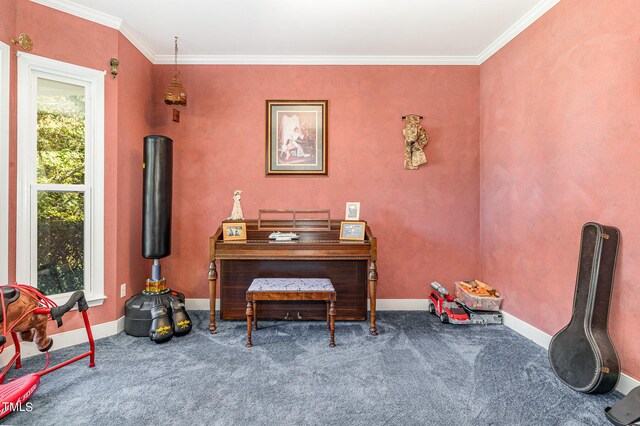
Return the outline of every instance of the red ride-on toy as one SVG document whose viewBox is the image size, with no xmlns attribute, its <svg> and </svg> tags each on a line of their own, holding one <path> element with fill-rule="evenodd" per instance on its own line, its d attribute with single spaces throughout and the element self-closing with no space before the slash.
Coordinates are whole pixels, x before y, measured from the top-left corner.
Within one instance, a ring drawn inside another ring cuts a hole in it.
<svg viewBox="0 0 640 426">
<path fill-rule="evenodd" d="M 439 316 L 442 323 L 463 324 L 469 323 L 470 318 L 466 311 L 457 304 L 455 300 L 442 285 L 434 281 L 430 284 L 434 290 L 428 298 L 428 308 L 431 313 Z"/>
<path fill-rule="evenodd" d="M 83 291 L 75 291 L 64 305 L 58 306 L 40 292 L 31 286 L 18 284 L 11 286 L 0 286 L 0 322 L 2 322 L 3 334 L 0 338 L 0 347 L 4 348 L 6 337 L 10 332 L 14 344 L 15 352 L 10 361 L 0 373 L 0 418 L 21 407 L 34 393 L 40 383 L 40 377 L 86 357 L 90 358 L 89 367 L 95 367 L 95 347 L 87 312 L 88 306 Z M 63 315 L 72 309 L 76 304 L 82 314 L 90 348 L 89 351 L 49 368 L 49 350 L 53 343 L 51 338 L 46 335 L 47 319 L 55 320 L 60 328 Z M 19 332 L 23 341 L 35 341 L 40 351 L 46 352 L 46 363 L 42 370 L 4 383 L 6 374 L 15 362 L 15 369 L 22 368 L 20 345 L 18 337 Z"/>
</svg>

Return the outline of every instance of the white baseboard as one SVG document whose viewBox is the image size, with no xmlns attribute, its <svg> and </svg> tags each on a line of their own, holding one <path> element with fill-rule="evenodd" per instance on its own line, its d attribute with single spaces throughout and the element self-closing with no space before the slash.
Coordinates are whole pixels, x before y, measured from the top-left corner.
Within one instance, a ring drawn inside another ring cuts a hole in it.
<svg viewBox="0 0 640 426">
<path fill-rule="evenodd" d="M 71 346 L 87 342 L 87 336 L 84 327 L 79 329 L 59 333 L 51 336 L 54 341 L 51 351 L 62 349 Z M 124 330 L 124 316 L 117 320 L 90 326 L 95 340 L 114 335 Z M 22 359 L 41 354 L 34 343 L 28 342 L 20 342 Z M 13 346 L 7 346 L 0 356 L 0 365 L 5 365 L 14 354 Z M 7 343 L 11 342 L 11 338 L 9 338 Z"/>
<path fill-rule="evenodd" d="M 544 332 L 508 313 L 502 310 L 504 325 L 508 327 L 542 347 L 548 350 L 552 337 L 552 336 Z M 619 381 L 616 387 L 616 390 L 625 395 L 634 388 L 640 386 L 640 381 L 624 373 L 621 373 Z"/>
<path fill-rule="evenodd" d="M 187 311 L 192 310 L 203 310 L 207 311 L 210 310 L 210 300 L 207 298 L 186 298 L 185 303 L 185 307 Z M 220 310 L 220 299 L 216 299 L 216 310 Z"/>
<path fill-rule="evenodd" d="M 505 311 L 502 311 L 503 317 L 504 325 L 508 327 L 537 344 L 545 349 L 548 349 L 552 336 L 542 331 L 512 315 Z"/>
<path fill-rule="evenodd" d="M 422 299 L 376 299 L 376 311 L 402 311 L 406 310 L 411 311 L 428 311 L 428 306 L 427 299 L 426 298 Z M 368 299 L 367 309 L 370 309 L 370 304 Z"/>
<path fill-rule="evenodd" d="M 615 389 L 624 395 L 627 395 L 630 391 L 639 386 L 640 386 L 640 381 L 637 380 L 629 376 L 622 372 L 619 381 Z"/>
<path fill-rule="evenodd" d="M 377 299 L 377 305 L 376 307 L 378 311 L 386 311 L 409 310 L 426 311 L 428 308 L 426 297 L 425 299 Z M 187 310 L 209 310 L 210 306 L 209 299 L 199 298 L 187 298 L 185 305 Z M 216 310 L 220 310 L 220 299 L 216 299 Z M 370 309 L 369 302 L 367 300 L 367 309 Z"/>
</svg>

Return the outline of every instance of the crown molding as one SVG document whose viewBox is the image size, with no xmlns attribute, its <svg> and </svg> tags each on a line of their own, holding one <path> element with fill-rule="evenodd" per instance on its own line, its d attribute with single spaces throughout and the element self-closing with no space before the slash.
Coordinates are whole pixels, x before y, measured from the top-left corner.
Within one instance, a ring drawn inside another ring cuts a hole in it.
<svg viewBox="0 0 640 426">
<path fill-rule="evenodd" d="M 480 65 L 502 48 L 553 7 L 561 1 L 559 0 L 542 0 L 533 8 L 502 34 L 478 55 L 478 61 Z"/>
<path fill-rule="evenodd" d="M 156 55 L 149 47 L 133 30 L 129 25 L 120 18 L 104 13 L 68 0 L 31 0 L 32 2 L 64 12 L 117 30 L 125 37 L 150 61 L 154 64 Z"/>
<path fill-rule="evenodd" d="M 383 55 L 357 56 L 288 55 L 180 55 L 180 64 L 237 65 L 472 65 L 480 65 L 498 51 L 559 2 L 561 0 L 541 0 L 538 4 L 487 47 L 478 56 L 387 56 Z M 118 30 L 150 61 L 154 64 L 172 64 L 174 60 L 173 55 L 158 55 L 153 52 L 140 36 L 135 33 L 129 25 L 120 18 L 93 9 L 68 0 L 30 0 L 33 2 Z"/>
<path fill-rule="evenodd" d="M 73 15 L 102 25 L 119 30 L 123 22 L 123 19 L 93 9 L 68 0 L 30 0 L 33 2 Z"/>
<path fill-rule="evenodd" d="M 379 55 L 371 56 L 345 56 L 299 55 L 179 55 L 179 64 L 220 65 L 479 65 L 478 57 L 474 56 L 383 56 Z M 174 55 L 156 55 L 154 64 L 174 64 Z"/>
<path fill-rule="evenodd" d="M 131 42 L 133 46 L 137 48 L 152 64 L 157 64 L 156 60 L 157 56 L 151 49 L 131 27 L 127 23 L 123 21 L 121 26 L 119 29 L 120 33 Z"/>
</svg>

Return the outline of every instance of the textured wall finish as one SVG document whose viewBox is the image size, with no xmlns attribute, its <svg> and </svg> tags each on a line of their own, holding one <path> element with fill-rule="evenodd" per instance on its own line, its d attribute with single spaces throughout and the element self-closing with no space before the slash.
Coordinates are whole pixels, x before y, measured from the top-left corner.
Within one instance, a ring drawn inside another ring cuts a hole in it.
<svg viewBox="0 0 640 426">
<path fill-rule="evenodd" d="M 105 200 L 105 271 L 104 292 L 107 298 L 103 305 L 91 309 L 91 322 L 95 324 L 112 321 L 120 317 L 124 311 L 124 299 L 119 299 L 119 283 L 125 282 L 130 283 L 129 293 L 140 290 L 144 284 L 146 266 L 140 254 L 140 225 L 141 145 L 142 137 L 150 132 L 149 120 L 151 112 L 151 102 L 152 65 L 130 42 L 115 30 L 24 0 L 8 1 L 9 13 L 15 21 L 15 27 L 8 28 L 13 32 L 16 27 L 30 35 L 34 41 L 34 50 L 29 53 L 100 70 L 107 69 L 110 57 L 120 57 L 121 63 L 119 78 L 105 77 Z M 16 134 L 15 130 L 16 88 L 15 58 L 12 54 L 10 162 L 10 235 L 9 250 L 10 282 L 15 278 Z M 82 325 L 72 314 L 65 322 L 64 330 L 74 329 Z M 52 326 L 50 332 L 56 332 L 56 328 Z"/>
<path fill-rule="evenodd" d="M 120 33 L 118 39 L 120 66 L 117 78 L 118 88 L 118 161 L 117 180 L 118 184 L 117 201 L 117 275 L 115 283 L 118 301 L 118 308 L 114 319 L 124 315 L 124 301 L 136 293 L 144 289 L 146 279 L 150 273 L 150 263 L 141 256 L 142 212 L 142 181 L 143 137 L 154 132 L 151 130 L 153 103 L 159 101 L 153 97 L 153 65 Z M 127 284 L 127 294 L 125 299 L 120 298 L 120 286 L 123 282 Z"/>
<path fill-rule="evenodd" d="M 171 108 L 160 104 L 156 115 L 162 120 L 157 131 L 174 139 L 173 254 L 165 260 L 164 272 L 173 288 L 182 291 L 189 297 L 207 298 L 208 238 L 231 212 L 233 190 L 242 189 L 242 208 L 246 218 L 257 218 L 259 208 L 331 209 L 332 217 L 343 219 L 346 201 L 361 201 L 361 218 L 368 221 L 378 239 L 379 298 L 425 298 L 430 280 L 439 280 L 452 288 L 454 280 L 479 274 L 478 113 L 479 67 L 309 66 L 180 66 L 182 79 L 189 93 L 189 106 L 182 110 L 180 123 L 171 122 Z M 328 99 L 328 177 L 265 177 L 265 103 L 266 99 Z M 425 151 L 430 162 L 417 170 L 403 170 L 404 140 L 402 114 L 420 113 L 431 140 Z M 171 75 L 172 66 L 161 66 L 156 76 L 155 93 L 161 94 Z"/>
<path fill-rule="evenodd" d="M 570 317 L 575 283 L 581 225 L 589 220 L 619 227 L 621 231 L 620 253 L 613 293 L 610 330 L 625 373 L 640 377 L 640 354 L 637 349 L 640 336 L 637 317 L 640 294 L 637 281 L 640 274 L 640 229 L 637 212 L 640 207 L 640 76 L 640 9 L 636 0 L 622 0 L 614 2 L 564 0 L 481 66 L 481 233 L 483 278 L 502 290 L 505 296 L 504 310 L 552 335 L 565 325 Z"/>
</svg>

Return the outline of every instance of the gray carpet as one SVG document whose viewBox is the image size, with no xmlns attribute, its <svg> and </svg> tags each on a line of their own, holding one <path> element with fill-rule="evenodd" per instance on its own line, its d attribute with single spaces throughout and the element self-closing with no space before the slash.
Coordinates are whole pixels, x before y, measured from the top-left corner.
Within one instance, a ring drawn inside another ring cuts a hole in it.
<svg viewBox="0 0 640 426">
<path fill-rule="evenodd" d="M 90 370 L 84 360 L 43 377 L 41 385 L 32 399 L 32 412 L 14 412 L 4 419 L 9 424 L 200 424 L 241 425 L 247 424 L 412 425 L 607 425 L 602 408 L 621 399 L 621 394 L 603 396 L 578 394 L 560 383 L 549 368 L 545 350 L 503 326 L 458 326 L 441 324 L 437 318 L 425 312 L 380 312 L 378 323 L 380 336 L 369 336 L 366 322 L 338 322 L 336 326 L 336 348 L 328 348 L 329 339 L 323 322 L 262 322 L 261 329 L 254 334 L 254 348 L 245 349 L 246 327 L 244 322 L 220 321 L 218 336 L 208 334 L 208 312 L 190 312 L 196 326 L 190 335 L 157 346 L 145 338 L 133 338 L 123 333 L 97 341 L 97 367 Z M 84 345 L 51 353 L 54 362 L 85 350 Z M 40 368 L 44 357 L 26 359 L 24 372 Z"/>
</svg>

